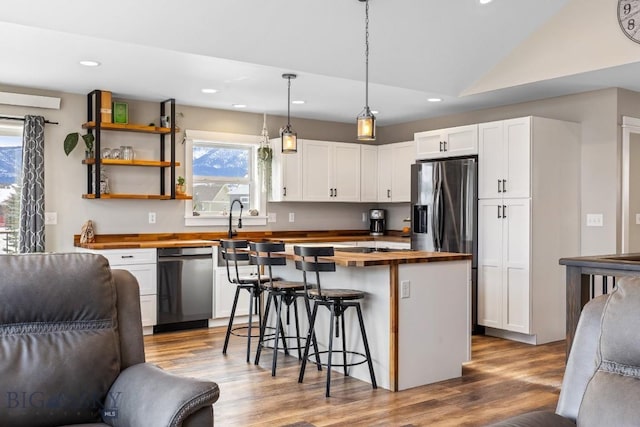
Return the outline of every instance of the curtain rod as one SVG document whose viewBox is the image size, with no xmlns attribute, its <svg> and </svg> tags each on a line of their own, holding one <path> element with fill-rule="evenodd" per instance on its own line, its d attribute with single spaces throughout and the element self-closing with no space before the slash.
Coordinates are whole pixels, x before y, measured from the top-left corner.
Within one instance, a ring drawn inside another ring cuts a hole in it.
<svg viewBox="0 0 640 427">
<path fill-rule="evenodd" d="M 24 120 L 26 119 L 24 118 L 25 117 L 0 115 L 0 119 L 25 121 Z M 53 124 L 57 125 L 60 123 L 58 122 L 53 122 L 45 119 L 45 123 L 48 124 Z"/>
</svg>

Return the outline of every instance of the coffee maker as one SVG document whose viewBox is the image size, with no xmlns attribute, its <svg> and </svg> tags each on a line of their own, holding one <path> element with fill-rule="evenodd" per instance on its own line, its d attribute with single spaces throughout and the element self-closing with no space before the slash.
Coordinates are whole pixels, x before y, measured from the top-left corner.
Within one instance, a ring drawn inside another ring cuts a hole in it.
<svg viewBox="0 0 640 427">
<path fill-rule="evenodd" d="M 384 235 L 385 231 L 385 209 L 370 209 L 369 213 L 370 223 L 370 235 L 377 236 Z"/>
</svg>

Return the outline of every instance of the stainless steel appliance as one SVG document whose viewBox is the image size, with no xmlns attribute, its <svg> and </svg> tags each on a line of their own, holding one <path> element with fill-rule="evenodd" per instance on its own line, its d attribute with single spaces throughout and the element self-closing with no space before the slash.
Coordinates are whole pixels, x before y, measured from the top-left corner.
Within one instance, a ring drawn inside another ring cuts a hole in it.
<svg viewBox="0 0 640 427">
<path fill-rule="evenodd" d="M 212 317 L 213 293 L 213 247 L 201 247 L 199 248 L 166 248 L 158 249 L 158 268 L 157 275 L 158 279 L 157 300 L 157 326 L 153 329 L 158 332 L 169 330 L 208 326 L 208 319 Z"/>
<path fill-rule="evenodd" d="M 370 209 L 369 213 L 370 223 L 370 235 L 384 235 L 385 231 L 385 209 Z"/>
<path fill-rule="evenodd" d="M 477 164 L 477 157 L 457 158 L 417 162 L 411 168 L 411 248 L 417 250 L 469 253 L 473 254 L 472 269 L 472 324 L 475 331 L 477 327 Z"/>
</svg>

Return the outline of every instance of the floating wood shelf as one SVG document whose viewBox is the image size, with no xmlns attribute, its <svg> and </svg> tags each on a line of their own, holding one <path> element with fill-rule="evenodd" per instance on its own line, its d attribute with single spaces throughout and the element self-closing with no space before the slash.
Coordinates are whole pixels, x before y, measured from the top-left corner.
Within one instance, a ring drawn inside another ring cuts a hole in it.
<svg viewBox="0 0 640 427">
<path fill-rule="evenodd" d="M 170 167 L 172 162 L 164 161 L 142 160 L 134 160 L 112 159 L 101 159 L 101 164 L 106 166 L 107 165 L 134 166 L 161 167 Z M 84 164 L 95 164 L 95 159 L 85 159 L 81 162 Z M 175 162 L 175 166 L 180 166 L 180 162 Z"/>
<path fill-rule="evenodd" d="M 171 128 L 160 127 L 156 126 L 150 126 L 138 124 L 131 124 L 109 123 L 101 123 L 100 126 L 102 130 L 122 131 L 131 132 L 147 133 L 156 134 L 170 134 L 172 130 Z M 82 129 L 95 129 L 96 125 L 94 121 L 82 123 Z"/>
<path fill-rule="evenodd" d="M 170 200 L 172 196 L 168 195 L 148 194 L 126 194 L 110 193 L 108 194 L 101 194 L 100 197 L 102 199 L 135 199 L 158 200 Z M 191 200 L 193 196 L 185 195 L 176 195 L 175 199 L 187 200 Z M 86 199 L 96 199 L 95 194 L 83 194 L 82 197 Z"/>
</svg>

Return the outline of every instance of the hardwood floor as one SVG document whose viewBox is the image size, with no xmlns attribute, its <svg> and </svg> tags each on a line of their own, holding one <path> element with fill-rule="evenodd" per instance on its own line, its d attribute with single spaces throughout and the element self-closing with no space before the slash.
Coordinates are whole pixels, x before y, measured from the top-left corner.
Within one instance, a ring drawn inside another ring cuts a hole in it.
<svg viewBox="0 0 640 427">
<path fill-rule="evenodd" d="M 325 373 L 316 371 L 312 365 L 308 365 L 303 385 L 297 383 L 299 364 L 296 357 L 279 357 L 277 376 L 271 377 L 271 353 L 263 352 L 260 366 L 246 363 L 246 339 L 232 336 L 227 356 L 222 355 L 225 327 L 157 334 L 145 337 L 146 359 L 173 373 L 212 380 L 220 385 L 220 398 L 214 406 L 215 423 L 219 426 L 293 426 L 302 427 L 319 426 L 479 426 L 524 412 L 541 409 L 555 410 L 564 370 L 565 345 L 563 341 L 539 346 L 533 346 L 485 336 L 474 336 L 472 361 L 463 366 L 463 377 L 395 393 L 383 389 L 373 390 L 369 384 L 336 373 L 332 375 L 332 396 L 328 399 L 324 398 Z"/>
</svg>

